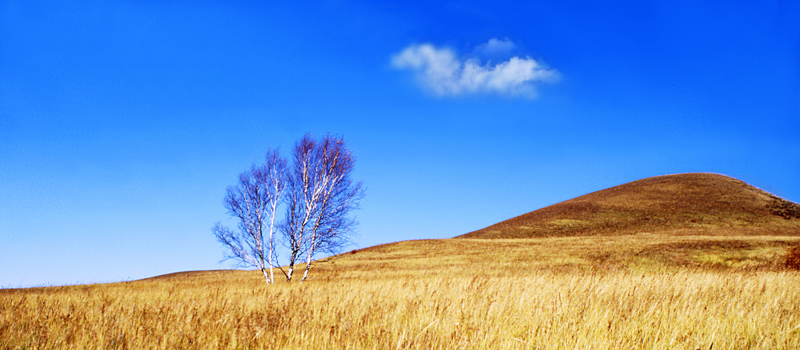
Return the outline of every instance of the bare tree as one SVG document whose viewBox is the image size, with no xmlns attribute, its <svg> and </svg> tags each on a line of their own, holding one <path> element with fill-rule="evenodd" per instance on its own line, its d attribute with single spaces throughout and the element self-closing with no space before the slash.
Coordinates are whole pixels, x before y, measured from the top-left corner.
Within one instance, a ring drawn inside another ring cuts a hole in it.
<svg viewBox="0 0 800 350">
<path fill-rule="evenodd" d="M 306 280 L 314 257 L 321 253 L 336 253 L 349 243 L 356 222 L 350 215 L 364 195 L 364 188 L 361 182 L 352 182 L 351 175 L 356 159 L 341 137 L 327 135 L 319 141 L 310 135 L 305 135 L 295 146 L 291 170 L 277 151 L 269 149 L 264 165 L 252 166 L 250 170 L 241 174 L 237 186 L 228 187 L 224 203 L 230 215 L 238 220 L 238 230 L 234 230 L 217 223 L 212 230 L 218 240 L 228 248 L 225 259 L 235 259 L 240 266 L 253 266 L 261 270 L 267 283 L 274 283 L 273 268 L 278 267 L 291 282 L 297 265 L 305 261 L 302 281 Z M 288 264 L 285 269 L 278 263 L 280 254 L 276 248 L 276 234 L 279 230 L 288 249 Z M 285 201 L 285 220 L 276 224 L 276 213 Z"/>
<path fill-rule="evenodd" d="M 360 200 L 364 195 L 364 188 L 361 182 L 354 183 L 350 177 L 354 168 L 355 158 L 341 137 L 327 135 L 321 140 L 316 140 L 310 135 L 306 135 L 296 144 L 293 155 L 293 166 L 287 177 L 287 211 L 285 221 L 281 228 L 289 253 L 288 271 L 283 271 L 288 280 L 292 279 L 295 267 L 300 261 L 305 260 L 305 266 L 302 281 L 306 280 L 314 256 L 321 252 L 336 253 L 349 242 L 350 236 L 356 223 L 349 215 L 352 210 L 357 208 Z"/>
<path fill-rule="evenodd" d="M 217 223 L 212 230 L 218 240 L 229 249 L 225 259 L 235 259 L 240 266 L 253 266 L 260 270 L 268 284 L 274 282 L 273 268 L 277 263 L 275 248 L 275 239 L 276 225 L 275 218 L 278 207 L 283 198 L 286 185 L 286 160 L 280 156 L 277 150 L 271 149 L 267 152 L 265 163 L 259 166 L 253 165 L 250 170 L 240 174 L 238 186 L 228 187 L 224 203 L 230 215 L 238 220 L 238 230 L 234 230 Z M 264 235 L 266 230 L 267 236 L 266 242 Z"/>
</svg>

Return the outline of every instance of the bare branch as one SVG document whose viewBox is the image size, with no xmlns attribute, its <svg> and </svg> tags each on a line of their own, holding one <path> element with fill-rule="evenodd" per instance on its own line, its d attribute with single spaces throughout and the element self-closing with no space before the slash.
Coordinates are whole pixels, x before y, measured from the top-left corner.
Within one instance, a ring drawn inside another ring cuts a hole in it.
<svg viewBox="0 0 800 350">
<path fill-rule="evenodd" d="M 236 260 L 239 266 L 247 267 L 251 266 L 259 269 L 263 274 L 267 283 L 272 283 L 274 279 L 272 269 L 277 262 L 274 252 L 275 230 L 276 232 L 275 216 L 285 190 L 286 162 L 276 150 L 269 149 L 264 164 L 252 166 L 250 170 L 240 174 L 238 185 L 228 187 L 224 203 L 230 215 L 238 221 L 238 230 L 234 231 L 218 223 L 212 230 L 217 238 L 230 251 L 226 255 L 226 259 Z M 265 231 L 267 236 L 265 241 Z"/>
<path fill-rule="evenodd" d="M 364 185 L 360 182 L 354 183 L 350 177 L 354 168 L 355 158 L 341 137 L 327 135 L 319 141 L 310 135 L 306 135 L 296 143 L 292 156 L 291 169 L 276 150 L 269 149 L 263 165 L 255 166 L 240 175 L 238 184 L 227 189 L 224 203 L 230 215 L 238 220 L 238 230 L 231 230 L 218 224 L 212 230 L 219 241 L 227 248 L 226 259 L 234 259 L 241 266 L 254 266 L 261 270 L 268 284 L 274 281 L 273 268 L 278 268 L 288 280 L 292 279 L 295 267 L 302 262 L 306 263 L 302 280 L 306 279 L 314 256 L 322 252 L 335 253 L 348 244 L 357 221 L 349 216 L 364 196 Z M 280 254 L 276 250 L 277 233 L 281 234 L 283 244 L 288 250 L 288 263 L 286 269 L 278 263 Z M 276 214 L 282 202 L 286 205 L 284 219 L 276 222 Z"/>
<path fill-rule="evenodd" d="M 288 186 L 288 207 L 286 224 L 282 229 L 289 245 L 291 259 L 288 274 L 291 278 L 295 262 L 302 258 L 306 263 L 303 280 L 306 279 L 313 257 L 320 252 L 334 252 L 346 245 L 357 221 L 348 217 L 349 213 L 358 207 L 358 202 L 363 196 L 364 192 L 362 183 L 353 183 L 350 177 L 354 167 L 355 159 L 342 138 L 329 135 L 318 141 L 306 134 L 296 145 L 294 153 L 294 166 L 289 177 Z"/>
</svg>

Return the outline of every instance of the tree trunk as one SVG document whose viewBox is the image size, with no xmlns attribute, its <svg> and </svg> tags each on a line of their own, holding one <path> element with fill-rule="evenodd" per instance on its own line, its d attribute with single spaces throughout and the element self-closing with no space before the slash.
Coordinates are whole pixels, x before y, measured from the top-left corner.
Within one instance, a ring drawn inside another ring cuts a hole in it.
<svg viewBox="0 0 800 350">
<path fill-rule="evenodd" d="M 270 266 L 270 280 L 274 282 L 274 277 L 273 268 L 274 267 Z"/>
<path fill-rule="evenodd" d="M 268 261 L 269 267 L 270 280 L 274 283 L 274 265 L 273 258 L 274 251 L 273 243 L 274 245 L 273 235 L 273 231 L 272 226 L 270 229 Z M 274 210 L 273 208 L 273 212 L 274 214 Z M 273 226 L 275 225 L 270 225 Z"/>
<path fill-rule="evenodd" d="M 307 275 L 311 265 L 311 259 L 314 251 L 314 247 L 312 244 L 312 246 L 308 254 L 308 255 L 305 268 L 304 271 L 303 277 L 301 280 L 301 282 L 305 281 L 307 277 Z"/>
<path fill-rule="evenodd" d="M 271 282 L 272 280 L 267 273 L 266 269 L 262 267 L 261 270 L 262 273 L 265 279 L 267 284 L 271 284 L 273 282 Z"/>
<path fill-rule="evenodd" d="M 302 277 L 301 282 L 305 281 L 307 277 L 308 272 L 311 264 L 311 262 L 309 261 L 306 266 L 304 271 L 303 278 Z"/>
</svg>

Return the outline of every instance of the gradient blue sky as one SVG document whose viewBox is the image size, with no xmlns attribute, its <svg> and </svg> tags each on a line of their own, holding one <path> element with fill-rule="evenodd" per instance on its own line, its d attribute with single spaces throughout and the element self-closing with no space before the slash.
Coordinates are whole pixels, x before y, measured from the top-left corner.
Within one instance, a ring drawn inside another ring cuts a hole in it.
<svg viewBox="0 0 800 350">
<path fill-rule="evenodd" d="M 645 177 L 682 172 L 713 172 L 729 175 L 794 201 L 800 198 L 800 1 L 533 1 L 522 4 L 501 1 L 399 2 L 396 6 L 376 1 L 54 1 L 0 0 L 0 288 L 119 281 L 185 270 L 228 268 L 209 228 L 227 217 L 221 202 L 226 188 L 272 145 L 287 151 L 304 132 L 342 134 L 359 157 L 355 176 L 369 187 L 359 213 L 358 247 L 408 239 L 453 237 L 562 200 Z M 438 93 L 421 60 L 415 65 L 397 63 L 401 52 L 422 47 L 451 56 L 452 75 L 441 78 L 459 88 Z M 515 58 L 557 74 L 557 80 L 524 79 L 511 83 L 497 72 Z M 466 83 L 465 63 L 492 77 L 498 88 Z"/>
</svg>

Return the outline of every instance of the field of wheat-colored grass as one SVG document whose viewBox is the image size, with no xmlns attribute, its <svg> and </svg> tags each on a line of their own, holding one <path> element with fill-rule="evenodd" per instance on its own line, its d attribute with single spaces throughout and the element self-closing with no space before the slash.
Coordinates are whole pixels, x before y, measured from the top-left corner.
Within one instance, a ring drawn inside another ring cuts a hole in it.
<svg viewBox="0 0 800 350">
<path fill-rule="evenodd" d="M 781 268 L 788 248 L 800 240 L 786 237 L 651 237 L 645 236 L 562 238 L 518 240 L 448 240 L 412 241 L 363 249 L 319 262 L 309 282 L 266 285 L 258 272 L 228 271 L 186 273 L 124 283 L 0 290 L 0 349 L 100 348 L 359 349 L 800 349 L 800 273 Z"/>
</svg>

